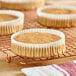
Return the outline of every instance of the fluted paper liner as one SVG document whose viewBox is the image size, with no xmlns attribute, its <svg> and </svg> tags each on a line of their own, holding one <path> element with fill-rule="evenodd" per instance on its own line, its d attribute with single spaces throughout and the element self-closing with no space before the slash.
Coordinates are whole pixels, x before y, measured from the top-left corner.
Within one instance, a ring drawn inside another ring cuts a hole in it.
<svg viewBox="0 0 76 76">
<path fill-rule="evenodd" d="M 22 29 L 24 24 L 24 14 L 20 12 L 11 10 L 0 10 L 0 14 L 6 14 L 16 16 L 19 18 L 15 19 L 14 19 L 10 21 L 0 22 L 0 35 L 6 35 L 11 34 Z"/>
<path fill-rule="evenodd" d="M 35 9 L 39 7 L 44 5 L 44 0 L 17 0 L 19 1 L 15 0 L 11 0 L 13 1 L 7 0 L 2 0 L 1 3 L 1 7 L 4 8 L 10 9 L 14 9 L 18 10 L 16 9 L 21 10 L 28 10 Z"/>
<path fill-rule="evenodd" d="M 21 56 L 24 56 L 30 58 L 45 58 L 57 55 L 61 54 L 65 52 L 65 35 L 61 32 L 56 30 L 48 29 L 28 29 L 26 30 L 20 31 L 16 33 L 11 36 L 11 50 L 15 53 Z M 18 41 L 14 39 L 15 37 L 21 34 L 28 33 L 29 32 L 40 32 L 54 34 L 59 36 L 60 38 L 61 36 L 61 39 L 57 41 L 49 43 L 43 44 L 29 44 L 21 42 Z"/>
<path fill-rule="evenodd" d="M 76 26 L 76 14 L 61 14 L 63 15 L 55 14 L 51 14 L 43 12 L 42 10 L 49 8 L 53 8 L 51 9 L 55 8 L 64 9 L 67 9 L 76 11 L 76 7 L 75 6 L 67 5 L 48 5 L 46 6 L 45 6 L 38 8 L 37 12 L 38 18 L 38 22 L 43 25 L 49 27 L 59 28 L 62 27 L 69 27 Z"/>
</svg>

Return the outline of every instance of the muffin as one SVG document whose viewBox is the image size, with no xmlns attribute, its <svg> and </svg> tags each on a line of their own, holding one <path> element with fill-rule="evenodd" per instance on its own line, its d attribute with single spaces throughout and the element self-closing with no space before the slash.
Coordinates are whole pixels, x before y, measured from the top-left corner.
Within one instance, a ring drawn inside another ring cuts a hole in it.
<svg viewBox="0 0 76 76">
<path fill-rule="evenodd" d="M 18 55 L 29 58 L 46 58 L 61 54 L 63 54 L 65 51 L 65 36 L 62 32 L 55 30 L 50 29 L 52 30 L 49 29 L 28 29 L 26 30 L 20 31 L 16 33 L 11 36 L 11 51 L 17 54 Z"/>
<path fill-rule="evenodd" d="M 2 8 L 13 9 L 24 10 L 28 10 L 35 9 L 39 7 L 44 5 L 44 0 L 17 0 L 19 1 L 15 0 L 2 0 L 1 2 L 1 6 Z"/>
<path fill-rule="evenodd" d="M 76 8 L 74 6 L 64 5 L 47 5 L 49 6 L 44 6 L 40 8 L 37 10 L 38 22 L 44 26 L 49 27 L 58 28 L 71 27 L 76 26 Z"/>
<path fill-rule="evenodd" d="M 22 29 L 24 25 L 24 14 L 20 12 L 16 11 L 8 10 L 0 10 L 0 35 L 6 35 L 11 34 Z"/>
</svg>

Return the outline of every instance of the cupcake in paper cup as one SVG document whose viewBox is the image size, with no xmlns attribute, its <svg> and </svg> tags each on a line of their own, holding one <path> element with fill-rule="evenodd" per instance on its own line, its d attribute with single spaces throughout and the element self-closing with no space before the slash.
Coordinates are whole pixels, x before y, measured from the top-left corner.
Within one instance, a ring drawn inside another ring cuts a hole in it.
<svg viewBox="0 0 76 76">
<path fill-rule="evenodd" d="M 10 10 L 0 10 L 0 35 L 8 35 L 18 31 L 22 29 L 24 25 L 24 14 L 21 12 Z"/>
<path fill-rule="evenodd" d="M 44 5 L 45 3 L 45 1 L 43 0 L 17 0 L 19 1 L 15 0 L 1 0 L 1 4 L 2 8 L 10 9 L 23 10 L 32 10 Z"/>
<path fill-rule="evenodd" d="M 23 30 L 16 33 L 11 36 L 11 51 L 18 55 L 29 58 L 47 58 L 61 54 L 63 54 L 65 51 L 65 35 L 61 32 L 56 30 L 48 29 L 25 29 L 27 30 Z"/>
<path fill-rule="evenodd" d="M 48 27 L 59 28 L 71 27 L 76 26 L 76 7 L 75 6 L 67 5 L 49 5 L 41 7 L 37 10 L 38 22 L 44 26 Z"/>
</svg>

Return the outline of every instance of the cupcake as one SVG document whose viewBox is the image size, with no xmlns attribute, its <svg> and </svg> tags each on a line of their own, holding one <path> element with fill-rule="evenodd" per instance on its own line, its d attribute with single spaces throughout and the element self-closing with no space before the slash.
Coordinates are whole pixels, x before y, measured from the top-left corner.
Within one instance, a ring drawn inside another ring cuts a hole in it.
<svg viewBox="0 0 76 76">
<path fill-rule="evenodd" d="M 1 3 L 1 7 L 3 8 L 12 9 L 25 10 L 23 9 L 28 10 L 35 9 L 39 7 L 44 5 L 44 0 L 17 0 L 19 1 L 15 0 L 2 0 Z"/>
<path fill-rule="evenodd" d="M 11 36 L 11 51 L 17 54 L 18 55 L 29 58 L 48 58 L 56 55 L 63 54 L 65 51 L 65 35 L 61 32 L 56 30 L 48 29 L 29 29 L 21 31 L 20 31 L 16 33 Z"/>
<path fill-rule="evenodd" d="M 47 5 L 49 6 L 44 6 L 40 8 L 37 10 L 38 22 L 44 26 L 56 28 L 58 28 L 71 27 L 76 26 L 76 7 L 67 5 Z"/>
<path fill-rule="evenodd" d="M 6 35 L 11 34 L 22 29 L 24 25 L 24 14 L 20 12 L 16 11 L 8 10 L 0 10 L 0 35 Z"/>
</svg>

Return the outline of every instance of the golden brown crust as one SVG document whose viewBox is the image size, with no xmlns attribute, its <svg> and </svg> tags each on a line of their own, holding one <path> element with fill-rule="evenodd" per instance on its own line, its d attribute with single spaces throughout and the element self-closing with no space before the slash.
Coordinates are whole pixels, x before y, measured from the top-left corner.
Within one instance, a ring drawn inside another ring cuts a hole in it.
<svg viewBox="0 0 76 76">
<path fill-rule="evenodd" d="M 53 14 L 60 14 L 58 15 L 63 14 L 76 14 L 76 10 L 64 9 L 52 8 L 48 8 L 41 11 L 46 13 Z"/>
<path fill-rule="evenodd" d="M 18 18 L 18 17 L 13 15 L 7 14 L 0 14 L 0 22 L 10 21 Z"/>
<path fill-rule="evenodd" d="M 57 41 L 61 39 L 60 37 L 54 34 L 47 33 L 35 32 L 33 33 L 27 33 L 21 34 L 17 36 L 14 38 L 15 40 L 20 42 L 27 43 L 38 44 L 42 44 L 49 43 Z"/>
</svg>

